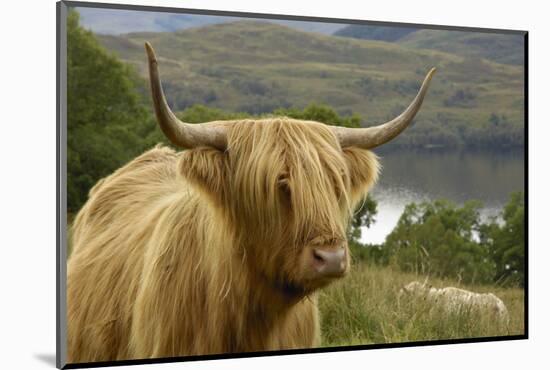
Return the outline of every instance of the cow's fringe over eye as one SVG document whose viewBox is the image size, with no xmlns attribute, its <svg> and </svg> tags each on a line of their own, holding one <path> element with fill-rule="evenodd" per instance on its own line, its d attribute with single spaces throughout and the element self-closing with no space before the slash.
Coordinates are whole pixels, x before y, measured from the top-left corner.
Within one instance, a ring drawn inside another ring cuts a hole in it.
<svg viewBox="0 0 550 370">
<path fill-rule="evenodd" d="M 334 235 L 343 235 L 347 219 L 351 214 L 350 186 L 349 171 L 338 143 L 335 137 L 327 126 L 318 123 L 297 121 L 285 118 L 278 118 L 261 122 L 245 120 L 236 123 L 228 135 L 230 167 L 233 171 L 231 180 L 230 207 L 235 210 L 235 220 L 246 220 L 256 225 L 252 230 L 265 235 L 281 235 L 281 228 L 286 227 L 293 231 L 293 240 L 297 242 L 319 233 Z M 289 209 L 285 209 L 285 195 L 290 198 Z M 333 216 L 343 214 L 345 218 Z M 284 178 L 283 185 L 280 178 Z"/>
</svg>

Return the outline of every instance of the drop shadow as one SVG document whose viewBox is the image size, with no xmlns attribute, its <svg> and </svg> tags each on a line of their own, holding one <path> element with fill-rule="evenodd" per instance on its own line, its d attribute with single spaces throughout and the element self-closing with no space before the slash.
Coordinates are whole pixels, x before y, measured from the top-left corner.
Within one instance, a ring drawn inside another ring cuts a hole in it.
<svg viewBox="0 0 550 370">
<path fill-rule="evenodd" d="M 40 354 L 34 354 L 34 357 L 44 363 L 53 367 L 56 367 L 56 355 L 51 353 L 43 354 L 44 353 Z"/>
</svg>

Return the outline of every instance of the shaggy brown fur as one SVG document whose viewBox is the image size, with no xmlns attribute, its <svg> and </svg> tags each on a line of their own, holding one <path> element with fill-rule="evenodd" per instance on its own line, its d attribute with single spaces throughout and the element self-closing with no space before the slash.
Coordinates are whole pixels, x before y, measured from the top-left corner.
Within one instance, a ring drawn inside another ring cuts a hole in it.
<svg viewBox="0 0 550 370">
<path fill-rule="evenodd" d="M 90 192 L 88 201 L 76 217 L 73 227 L 73 251 L 68 263 L 67 301 L 68 307 L 68 362 L 83 362 L 313 347 L 319 344 L 319 322 L 315 291 L 330 281 L 311 278 L 304 255 L 314 246 L 345 244 L 345 232 L 351 211 L 378 177 L 377 157 L 369 151 L 352 148 L 341 149 L 332 131 L 323 124 L 286 118 L 238 121 L 229 131 L 228 148 L 225 152 L 203 147 L 177 153 L 170 149 L 158 146 L 137 158 L 97 184 Z"/>
</svg>

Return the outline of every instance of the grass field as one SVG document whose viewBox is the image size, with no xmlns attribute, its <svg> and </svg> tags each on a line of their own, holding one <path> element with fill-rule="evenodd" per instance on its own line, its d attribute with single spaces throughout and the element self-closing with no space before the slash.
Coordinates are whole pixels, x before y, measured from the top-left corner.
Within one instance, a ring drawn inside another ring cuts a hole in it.
<svg viewBox="0 0 550 370">
<path fill-rule="evenodd" d="M 429 283 L 437 288 L 452 286 L 480 293 L 492 293 L 498 296 L 505 304 L 508 310 L 510 321 L 506 324 L 499 323 L 492 315 L 473 312 L 461 312 L 452 316 L 420 300 L 398 300 L 398 292 L 405 285 L 413 281 L 424 281 L 426 276 L 402 272 L 396 267 L 383 267 L 360 262 L 352 263 L 351 270 L 347 276 L 324 289 L 319 293 L 319 305 L 321 316 L 322 346 L 327 347 L 382 343 L 398 343 L 418 341 L 517 335 L 524 335 L 524 290 L 519 288 L 506 288 L 488 285 L 465 285 L 453 280 L 429 278 Z M 68 226 L 69 241 L 67 258 L 71 253 L 70 236 L 71 230 Z"/>
<path fill-rule="evenodd" d="M 452 286 L 480 293 L 491 292 L 503 300 L 509 312 L 510 318 L 508 323 L 500 323 L 492 314 L 464 311 L 454 314 L 448 314 L 422 300 L 398 300 L 398 292 L 406 284 L 415 280 L 423 282 L 426 277 L 402 272 L 391 267 L 374 266 L 363 263 L 356 263 L 347 277 L 333 284 L 321 292 L 319 299 L 322 322 L 322 346 L 326 347 L 381 343 L 398 343 L 416 341 L 518 335 L 524 334 L 524 290 L 517 288 L 502 288 L 494 286 L 475 286 L 463 285 L 455 281 L 430 278 L 429 283 L 437 288 Z"/>
<path fill-rule="evenodd" d="M 421 299 L 407 300 L 398 298 L 399 290 L 405 285 L 413 281 L 424 281 L 426 276 L 402 272 L 396 267 L 383 267 L 362 262 L 356 262 L 351 265 L 351 270 L 346 277 L 330 285 L 319 292 L 319 306 L 321 315 L 322 347 L 329 347 L 368 344 L 391 343 L 516 335 L 524 335 L 524 290 L 520 288 L 506 288 L 489 285 L 465 285 L 455 280 L 431 278 L 427 282 L 437 288 L 453 286 L 478 293 L 493 293 L 505 303 L 509 313 L 509 323 L 501 323 L 492 314 L 463 311 L 451 315 Z M 68 258 L 71 251 L 70 239 L 71 227 L 68 228 Z"/>
<path fill-rule="evenodd" d="M 462 285 L 456 281 L 430 278 L 429 283 L 438 288 L 453 286 L 479 293 L 493 293 L 503 300 L 508 310 L 510 319 L 508 323 L 501 323 L 492 315 L 465 311 L 454 314 L 450 314 L 431 306 L 423 300 L 406 300 L 398 298 L 398 292 L 405 285 L 412 281 L 424 281 L 425 277 L 403 272 L 396 268 L 371 265 L 364 263 L 354 263 L 350 272 L 345 278 L 334 283 L 319 293 L 319 304 L 321 316 L 322 347 L 350 346 L 354 345 L 388 343 L 398 343 L 420 341 L 519 335 L 524 334 L 524 290 L 519 288 L 504 288 L 486 285 L 480 286 Z M 68 257 L 72 250 L 69 242 Z"/>
</svg>

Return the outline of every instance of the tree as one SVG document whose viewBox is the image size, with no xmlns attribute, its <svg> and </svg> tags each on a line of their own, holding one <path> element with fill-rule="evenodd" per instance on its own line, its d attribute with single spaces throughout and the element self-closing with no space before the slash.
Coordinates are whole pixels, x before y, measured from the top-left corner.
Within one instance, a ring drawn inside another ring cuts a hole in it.
<svg viewBox="0 0 550 370">
<path fill-rule="evenodd" d="M 354 212 L 353 216 L 348 233 L 348 238 L 349 242 L 359 245 L 361 244 L 360 241 L 363 227 L 370 227 L 375 221 L 375 217 L 377 213 L 377 203 L 369 194 L 361 201 Z"/>
<path fill-rule="evenodd" d="M 79 14 L 74 9 L 68 13 L 67 26 L 67 94 L 68 140 L 67 145 L 68 169 L 68 212 L 76 212 L 85 201 L 89 190 L 98 180 L 112 172 L 144 150 L 142 138 L 154 127 L 148 125 L 148 114 L 136 89 L 140 82 L 135 72 L 128 66 L 121 62 L 114 56 L 107 53 L 100 45 L 92 33 L 79 26 Z"/>
<path fill-rule="evenodd" d="M 388 235 L 384 247 L 386 251 L 400 268 L 406 271 L 428 273 L 443 277 L 451 277 L 471 283 L 483 283 L 492 281 L 494 277 L 494 264 L 490 257 L 490 252 L 486 245 L 480 243 L 477 237 L 481 226 L 479 210 L 482 205 L 476 201 L 468 201 L 460 208 L 447 200 L 439 200 L 418 204 L 414 203 L 407 205 L 394 230 Z"/>
<path fill-rule="evenodd" d="M 525 261 L 525 251 L 524 196 L 523 192 L 516 192 L 511 194 L 508 202 L 501 213 L 502 223 L 495 221 L 486 225 L 482 231 L 482 239 L 489 247 L 491 252 L 491 256 L 495 264 L 496 270 L 495 280 L 503 285 L 510 285 L 517 284 L 524 287 L 525 271 L 524 272 Z"/>
</svg>

